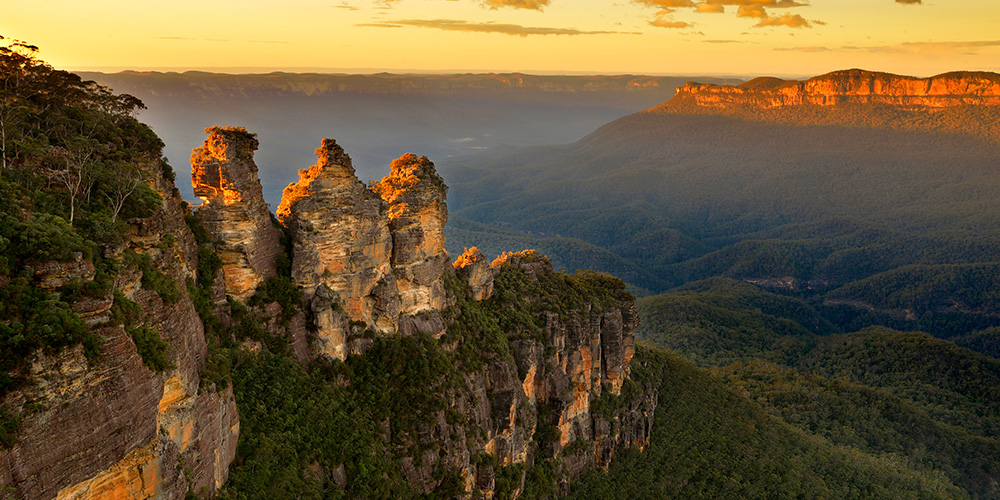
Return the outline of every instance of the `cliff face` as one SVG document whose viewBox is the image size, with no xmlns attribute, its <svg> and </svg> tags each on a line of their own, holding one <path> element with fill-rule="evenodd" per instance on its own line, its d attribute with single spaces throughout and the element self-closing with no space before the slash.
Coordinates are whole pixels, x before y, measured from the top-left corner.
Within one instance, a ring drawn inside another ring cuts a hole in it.
<svg viewBox="0 0 1000 500">
<path fill-rule="evenodd" d="M 763 109 L 802 105 L 833 106 L 843 104 L 884 104 L 909 109 L 939 109 L 967 105 L 1000 105 L 1000 74 L 984 72 L 966 72 L 948 73 L 926 78 L 919 78 L 852 69 L 819 76 L 803 81 L 793 81 L 765 77 L 754 79 L 737 86 L 689 83 L 678 89 L 675 97 L 657 110 L 700 108 L 706 110 L 744 106 Z"/>
<path fill-rule="evenodd" d="M 196 210 L 216 243 L 216 249 L 223 263 L 226 293 L 243 302 L 254 292 L 258 284 L 275 275 L 275 258 L 280 253 L 279 232 L 272 224 L 267 206 L 264 201 L 257 167 L 253 160 L 253 153 L 258 147 L 258 140 L 244 129 L 229 127 L 212 127 L 205 130 L 209 134 L 202 146 L 192 152 L 191 160 L 193 192 L 205 201 Z"/>
<path fill-rule="evenodd" d="M 328 357 L 342 359 L 350 352 L 363 350 L 364 340 L 352 344 L 352 339 L 371 329 L 381 334 L 420 330 L 440 333 L 443 326 L 435 314 L 446 306 L 442 277 L 447 261 L 443 230 L 447 217 L 444 185 L 429 160 L 408 154 L 392 163 L 390 175 L 369 189 L 357 178 L 349 157 L 333 139 L 325 139 L 316 153 L 319 157 L 316 164 L 300 172 L 298 181 L 285 189 L 277 214 L 288 229 L 293 241 L 292 279 L 306 294 L 317 335 L 318 352 Z M 424 312 L 432 316 L 424 321 L 399 323 L 401 313 L 408 316 Z"/>
<path fill-rule="evenodd" d="M 188 490 L 213 492 L 227 479 L 228 467 L 234 456 L 240 422 L 232 391 L 202 386 L 200 371 L 205 363 L 206 347 L 203 326 L 183 283 L 198 265 L 196 244 L 184 221 L 183 201 L 175 193 L 171 182 L 156 176 L 155 187 L 164 199 L 162 207 L 152 217 L 130 220 L 131 234 L 121 246 L 104 248 L 104 258 L 118 263 L 120 270 L 112 291 L 119 295 L 78 303 L 77 313 L 104 339 L 98 360 L 88 360 L 81 345 L 55 354 L 36 352 L 24 376 L 29 383 L 5 396 L 0 404 L 5 409 L 21 408 L 17 444 L 0 451 L 0 483 L 12 489 L 8 493 L 22 499 L 161 498 L 183 498 Z M 167 369 L 155 372 L 147 366 L 126 326 L 113 321 L 112 304 L 125 300 L 138 304 L 141 325 L 154 331 L 167 343 Z M 77 278 L 84 282 L 94 279 L 94 263 L 46 266 L 49 280 Z M 161 276 L 173 284 L 157 292 L 145 286 L 144 278 Z M 149 260 L 149 267 L 135 266 L 132 254 Z"/>
<path fill-rule="evenodd" d="M 509 477 L 515 471 L 507 496 L 523 489 L 528 468 L 547 459 L 554 460 L 558 485 L 564 492 L 570 480 L 586 470 L 609 465 L 616 449 L 633 446 L 641 449 L 648 445 L 657 395 L 651 390 L 626 382 L 634 349 L 634 329 L 639 321 L 632 298 L 624 294 L 613 296 L 604 291 L 571 299 L 573 287 L 586 287 L 586 278 L 554 274 L 550 260 L 530 250 L 505 255 L 490 264 L 479 258 L 476 272 L 465 272 L 473 266 L 463 266 L 456 277 L 467 281 L 459 291 L 457 310 L 479 307 L 496 315 L 510 310 L 529 316 L 538 329 L 529 334 L 518 330 L 527 324 L 511 323 L 503 334 L 507 348 L 499 352 L 479 352 L 486 360 L 482 367 L 464 374 L 464 384 L 448 393 L 451 408 L 431 417 L 413 434 L 419 437 L 405 447 L 430 450 L 415 460 L 404 460 L 403 472 L 410 485 L 428 494 L 441 482 L 436 476 L 441 470 L 459 469 L 467 496 L 493 498 L 498 473 Z M 440 339 L 446 349 L 461 349 L 451 330 Z M 534 305 L 553 298 L 567 306 L 559 309 Z M 482 290 L 495 288 L 495 295 L 485 297 Z M 452 411 L 465 418 L 447 418 Z M 463 316 L 451 320 L 464 322 Z M 467 301 L 479 302 L 473 307 Z"/>
<path fill-rule="evenodd" d="M 429 310 L 442 310 L 445 304 L 445 293 L 441 276 L 449 259 L 444 247 L 444 227 L 447 223 L 446 186 L 427 157 L 418 157 L 409 152 L 390 164 L 390 174 L 371 187 L 388 205 L 389 226 L 393 242 L 391 264 L 397 278 L 397 285 L 401 300 L 401 311 L 406 314 L 414 314 Z"/>
</svg>

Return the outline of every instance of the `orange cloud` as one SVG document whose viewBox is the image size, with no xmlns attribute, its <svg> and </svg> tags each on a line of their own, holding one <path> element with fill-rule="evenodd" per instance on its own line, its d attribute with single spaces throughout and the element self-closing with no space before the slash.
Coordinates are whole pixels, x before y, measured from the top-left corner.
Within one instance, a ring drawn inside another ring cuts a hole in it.
<svg viewBox="0 0 1000 500">
<path fill-rule="evenodd" d="M 668 9 L 663 9 L 658 12 L 655 19 L 650 22 L 650 25 L 663 28 L 676 29 L 686 28 L 692 26 L 692 24 L 687 22 L 677 21 L 673 19 L 671 14 L 672 10 Z"/>
<path fill-rule="evenodd" d="M 697 5 L 695 11 L 701 13 L 725 13 L 725 7 L 721 5 L 716 5 L 710 4 L 706 2 L 702 2 Z"/>
<path fill-rule="evenodd" d="M 697 0 L 632 0 L 636 3 L 661 8 L 654 19 L 650 24 L 655 26 L 677 28 L 690 26 L 690 23 L 665 18 L 664 14 L 674 13 L 681 9 L 690 9 L 697 13 L 724 13 L 727 6 L 737 6 L 737 17 L 759 19 L 755 27 L 772 26 L 784 26 L 792 28 L 812 27 L 813 23 L 822 25 L 819 21 L 810 22 L 800 15 L 787 14 L 782 16 L 771 16 L 766 9 L 774 8 L 785 9 L 804 7 L 809 5 L 808 0 Z M 895 0 L 906 2 L 918 2 L 922 0 Z"/>
<path fill-rule="evenodd" d="M 693 0 L 635 0 L 636 3 L 668 9 L 695 7 Z"/>
<path fill-rule="evenodd" d="M 787 13 L 781 16 L 768 16 L 763 19 L 753 27 L 770 27 L 785 26 L 791 28 L 796 28 L 811 27 L 810 22 L 798 14 L 793 14 Z"/>
<path fill-rule="evenodd" d="M 592 35 L 615 34 L 640 34 L 635 32 L 605 31 L 586 31 L 569 28 L 537 27 L 531 27 L 519 25 L 488 22 L 484 23 L 476 23 L 460 20 L 452 20 L 444 19 L 428 20 L 410 19 L 391 21 L 380 23 L 367 23 L 354 25 L 360 27 L 396 28 L 405 27 L 416 27 L 431 28 L 449 31 L 488 33 L 494 33 L 525 37 L 529 35 Z"/>
<path fill-rule="evenodd" d="M 761 18 L 766 18 L 767 14 L 765 8 L 759 4 L 757 5 L 740 5 L 737 14 L 738 17 Z"/>
<path fill-rule="evenodd" d="M 690 23 L 685 22 L 668 20 L 668 19 L 657 18 L 650 22 L 650 25 L 658 27 L 673 29 L 677 29 L 686 28 L 692 26 Z"/>
<path fill-rule="evenodd" d="M 502 7 L 508 7 L 522 9 L 542 10 L 546 6 L 550 4 L 551 0 L 485 0 L 483 4 L 492 9 L 498 9 Z"/>
</svg>

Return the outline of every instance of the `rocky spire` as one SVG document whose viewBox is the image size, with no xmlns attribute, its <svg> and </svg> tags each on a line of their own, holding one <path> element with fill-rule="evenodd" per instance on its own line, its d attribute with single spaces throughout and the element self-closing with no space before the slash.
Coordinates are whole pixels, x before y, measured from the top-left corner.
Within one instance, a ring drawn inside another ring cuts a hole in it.
<svg viewBox="0 0 1000 500">
<path fill-rule="evenodd" d="M 208 136 L 202 146 L 193 150 L 191 160 L 194 193 L 205 201 L 196 210 L 216 244 L 217 251 L 223 263 L 226 293 L 243 302 L 252 295 L 258 284 L 276 274 L 275 258 L 281 250 L 278 229 L 272 224 L 267 206 L 263 198 L 262 189 L 253 155 L 259 144 L 255 136 L 241 127 L 210 127 L 205 130 Z"/>
<path fill-rule="evenodd" d="M 447 208 L 445 201 L 447 187 L 428 158 L 408 153 L 391 162 L 390 174 L 378 182 L 372 182 L 372 188 L 388 205 L 388 216 L 393 245 L 391 260 L 401 298 L 402 313 L 413 314 L 429 310 L 440 310 L 444 308 L 445 292 L 441 276 L 449 259 L 444 247 L 445 240 L 444 227 L 447 221 Z"/>
<path fill-rule="evenodd" d="M 277 213 L 279 218 L 289 229 L 293 242 L 292 281 L 313 299 L 313 316 L 316 323 L 321 353 L 343 359 L 347 324 L 343 319 L 363 323 L 384 333 L 394 333 L 399 312 L 399 303 L 395 280 L 390 265 L 392 242 L 383 201 L 357 178 L 349 157 L 333 139 L 324 139 L 320 148 L 315 151 L 318 156 L 316 164 L 299 172 L 299 180 L 285 188 Z"/>
</svg>

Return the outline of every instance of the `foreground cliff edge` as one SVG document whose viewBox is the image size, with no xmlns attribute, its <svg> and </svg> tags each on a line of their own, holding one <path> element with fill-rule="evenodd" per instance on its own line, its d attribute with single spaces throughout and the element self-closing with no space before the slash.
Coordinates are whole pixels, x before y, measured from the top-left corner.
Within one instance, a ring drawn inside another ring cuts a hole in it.
<svg viewBox="0 0 1000 500">
<path fill-rule="evenodd" d="M 608 465 L 617 448 L 647 445 L 656 395 L 628 383 L 637 319 L 633 300 L 620 280 L 594 273 L 556 274 L 547 258 L 530 251 L 504 255 L 490 263 L 474 248 L 452 263 L 444 249 L 445 186 L 428 158 L 407 154 L 392 163 L 389 175 L 367 187 L 355 177 L 349 156 L 331 139 L 322 141 L 317 162 L 286 189 L 276 220 L 268 213 L 254 160 L 257 138 L 240 127 L 211 127 L 204 145 L 192 153 L 192 182 L 203 203 L 192 211 L 178 195 L 169 166 L 158 160 L 163 143 L 128 114 L 142 105 L 26 57 L 17 71 L 43 72 L 125 108 L 113 114 L 85 100 L 62 100 L 56 105 L 87 114 L 77 128 L 83 133 L 92 120 L 111 131 L 89 137 L 83 153 L 71 137 L 40 150 L 25 150 L 4 172 L 4 220 L 5 341 L 24 357 L 5 359 L 2 393 L 3 440 L 0 449 L 0 483 L 12 498 L 174 498 L 215 495 L 228 479 L 241 430 L 240 407 L 266 398 L 247 387 L 260 377 L 239 376 L 274 359 L 285 359 L 346 390 L 338 404 L 359 404 L 348 431 L 309 451 L 327 460 L 310 460 L 294 472 L 304 481 L 354 497 L 433 494 L 440 498 L 520 494 L 530 471 L 544 461 L 551 477 L 544 482 L 565 491 L 569 480 L 586 470 Z M 66 201 L 55 217 L 39 210 L 38 195 Z M 31 293 L 58 306 L 39 311 L 17 301 Z M 254 442 L 240 456 L 281 455 Z M 304 492 L 276 479 L 266 486 L 297 496 Z M 58 181 L 75 176 L 98 179 L 85 187 Z M 256 440 L 257 412 L 249 411 L 248 432 Z M 267 474 L 250 471 L 236 481 L 259 481 Z M 390 381 L 372 376 L 404 370 Z M 59 320 L 65 333 L 45 327 Z M 422 367 L 418 377 L 405 372 L 412 366 Z M 17 340 L 41 332 L 40 341 Z M 323 433 L 339 422 L 332 416 Z M 355 429 L 371 429 L 359 439 Z M 362 468 L 374 459 L 375 471 Z"/>
</svg>

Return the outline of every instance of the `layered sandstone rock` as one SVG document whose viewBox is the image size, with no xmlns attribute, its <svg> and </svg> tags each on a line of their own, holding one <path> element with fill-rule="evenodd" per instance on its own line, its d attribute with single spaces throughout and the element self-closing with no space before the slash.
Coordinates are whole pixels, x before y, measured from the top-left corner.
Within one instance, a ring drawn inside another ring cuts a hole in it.
<svg viewBox="0 0 1000 500">
<path fill-rule="evenodd" d="M 527 336 L 518 331 L 504 332 L 509 339 L 510 357 L 497 357 L 465 376 L 465 388 L 447 395 L 452 411 L 466 416 L 465 423 L 447 424 L 444 410 L 415 433 L 425 440 L 417 444 L 436 445 L 420 461 L 403 468 L 410 483 L 422 491 L 432 491 L 434 470 L 458 468 L 465 479 L 466 490 L 474 497 L 489 498 L 495 485 L 495 465 L 470 462 L 470 455 L 491 455 L 497 466 L 529 465 L 545 457 L 556 457 L 559 478 L 568 479 L 594 467 L 607 467 L 617 449 L 632 446 L 643 448 L 648 445 L 657 397 L 651 388 L 635 388 L 626 395 L 623 388 L 634 349 L 634 329 L 639 321 L 632 299 L 624 293 L 619 300 L 608 295 L 585 299 L 562 311 L 538 311 L 541 332 Z M 458 261 L 459 278 L 484 273 L 490 277 L 509 272 L 507 283 L 528 281 L 534 284 L 518 290 L 499 290 L 495 292 L 531 303 L 545 299 L 532 293 L 535 286 L 547 290 L 548 298 L 569 292 L 567 288 L 545 285 L 563 282 L 547 258 L 533 251 L 503 254 L 491 267 L 478 251 L 470 248 Z M 622 406 L 607 403 L 598 408 L 594 401 L 613 395 Z M 483 290 L 469 289 L 470 300 Z M 539 435 L 550 436 L 539 442 Z"/>
<path fill-rule="evenodd" d="M 961 72 L 947 73 L 927 78 L 919 78 L 853 69 L 834 72 L 802 81 L 763 77 L 735 86 L 689 83 L 677 89 L 677 93 L 671 101 L 673 107 L 725 108 L 736 106 L 749 106 L 764 109 L 807 104 L 822 106 L 831 106 L 843 104 L 886 104 L 908 109 L 938 109 L 966 105 L 1000 105 L 1000 74 L 984 72 Z"/>
<path fill-rule="evenodd" d="M 442 310 L 445 304 L 445 291 L 441 277 L 449 260 L 445 247 L 444 227 L 447 223 L 446 186 L 427 157 L 418 157 L 410 152 L 391 162 L 389 175 L 372 184 L 372 188 L 388 205 L 389 227 L 393 241 L 391 262 L 401 300 L 401 312 L 411 315 L 430 310 Z"/>
<path fill-rule="evenodd" d="M 293 241 L 292 281 L 306 292 L 307 297 L 315 297 L 321 286 L 333 292 L 337 299 L 315 301 L 313 311 L 323 354 L 343 359 L 348 321 L 362 322 L 384 333 L 394 333 L 400 309 L 395 277 L 391 268 L 392 239 L 384 202 L 358 179 L 349 157 L 333 139 L 324 139 L 316 152 L 318 159 L 316 164 L 299 172 L 299 180 L 285 188 L 277 213 L 279 219 L 288 229 Z"/>
<path fill-rule="evenodd" d="M 87 360 L 82 345 L 67 349 L 58 354 L 36 353 L 21 376 L 30 382 L 0 398 L 0 409 L 19 415 L 18 442 L 9 448 L 0 448 L 0 483 L 10 497 L 24 499 L 184 498 L 188 491 L 213 493 L 228 477 L 228 467 L 234 456 L 240 423 L 232 390 L 217 391 L 213 386 L 204 387 L 199 374 L 207 359 L 203 326 L 183 283 L 197 268 L 197 245 L 184 220 L 184 204 L 170 181 L 154 175 L 154 187 L 165 200 L 162 209 L 149 218 L 130 220 L 131 233 L 122 247 L 105 249 L 105 258 L 120 262 L 114 292 L 138 304 L 142 312 L 141 322 L 167 342 L 170 367 L 160 373 L 149 370 L 124 326 L 109 323 L 110 296 L 96 301 L 105 305 L 88 309 L 86 319 L 94 334 L 102 338 L 99 358 Z M 128 251 L 148 256 L 152 269 L 174 282 L 178 295 L 168 300 L 141 285 L 143 272 L 124 258 Z M 38 266 L 49 274 L 86 281 L 94 278 L 93 267 L 77 259 L 69 266 Z"/>
<path fill-rule="evenodd" d="M 264 201 L 257 167 L 253 160 L 253 152 L 259 147 L 256 137 L 241 127 L 212 127 L 205 130 L 209 134 L 202 146 L 194 150 L 191 157 L 193 192 L 204 201 L 197 209 L 197 213 L 203 220 L 206 228 L 216 243 L 216 248 L 223 264 L 226 293 L 243 302 L 252 295 L 258 284 L 276 274 L 275 258 L 280 251 L 279 232 L 272 224 L 267 205 Z"/>
<path fill-rule="evenodd" d="M 494 270 L 483 254 L 479 251 L 477 247 L 467 248 L 454 262 L 453 265 L 459 277 L 465 280 L 470 286 L 473 300 L 483 300 L 487 299 L 492 295 Z"/>
</svg>

